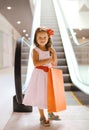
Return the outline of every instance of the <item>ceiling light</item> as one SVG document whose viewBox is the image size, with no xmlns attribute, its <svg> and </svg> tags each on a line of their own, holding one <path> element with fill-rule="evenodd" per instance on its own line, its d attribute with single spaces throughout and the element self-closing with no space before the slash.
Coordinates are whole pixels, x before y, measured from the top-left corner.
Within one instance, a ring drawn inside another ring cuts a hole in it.
<svg viewBox="0 0 89 130">
<path fill-rule="evenodd" d="M 84 40 L 87 38 L 83 37 L 81 38 Z"/>
<path fill-rule="evenodd" d="M 23 32 L 24 33 L 27 31 L 24 29 Z"/>
<path fill-rule="evenodd" d="M 17 21 L 17 24 L 21 24 L 21 21 Z"/>
<path fill-rule="evenodd" d="M 27 37 L 28 37 L 28 34 L 24 35 Z"/>
<path fill-rule="evenodd" d="M 10 10 L 13 8 L 9 6 L 8 5 L 7 9 Z"/>
</svg>

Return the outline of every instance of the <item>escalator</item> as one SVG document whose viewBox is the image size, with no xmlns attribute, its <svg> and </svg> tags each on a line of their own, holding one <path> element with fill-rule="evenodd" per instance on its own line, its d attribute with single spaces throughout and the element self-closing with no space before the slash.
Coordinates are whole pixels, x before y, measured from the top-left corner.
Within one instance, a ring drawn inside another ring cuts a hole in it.
<svg viewBox="0 0 89 130">
<path fill-rule="evenodd" d="M 40 17 L 40 24 L 36 25 L 37 24 L 37 19 L 35 17 L 35 24 L 33 24 L 33 28 L 34 28 L 32 31 L 36 29 L 36 27 L 41 26 L 45 26 L 53 29 L 55 33 L 52 39 L 53 41 L 53 46 L 55 49 L 57 54 L 58 64 L 55 68 L 63 70 L 63 74 L 64 82 L 65 91 L 79 90 L 77 85 L 73 83 L 73 79 L 72 81 L 71 78 L 72 77 L 73 78 L 76 73 L 74 72 L 72 76 L 71 76 L 71 72 L 70 70 L 71 66 L 73 67 L 72 63 L 73 62 L 68 62 L 68 56 L 70 60 L 71 59 L 71 55 L 69 53 L 70 57 L 66 54 L 71 52 L 68 51 L 67 53 L 67 50 L 65 48 L 66 45 L 64 45 L 63 37 L 61 29 L 61 26 L 59 29 L 59 25 L 58 22 L 59 22 L 55 13 L 54 5 L 52 0 L 41 0 L 41 12 L 40 10 L 41 15 L 39 15 Z M 22 100 L 24 95 L 23 94 L 24 85 L 26 80 L 29 76 L 27 75 L 29 66 L 30 65 L 30 70 L 31 68 L 31 63 L 29 61 L 28 53 L 30 52 L 30 46 L 25 44 L 24 46 L 23 44 L 23 50 L 21 53 L 21 47 L 23 42 L 27 43 L 27 42 L 23 40 L 24 41 L 20 40 L 17 45 L 16 53 L 15 60 L 16 61 L 16 59 L 19 63 L 19 69 L 17 62 L 15 62 L 15 80 L 16 94 L 13 98 L 13 111 L 20 112 L 32 112 L 32 106 L 25 106 L 22 104 Z M 18 49 L 20 49 L 20 54 L 18 58 L 17 53 L 19 53 Z M 32 39 L 34 35 L 34 33 L 33 32 Z M 78 85 L 81 86 L 82 83 Z M 72 70 L 73 72 L 74 68 Z M 17 55 L 17 60 L 16 58 Z M 67 42 L 66 44 L 68 44 Z M 21 59 L 22 57 L 22 61 Z M 20 73 L 19 71 L 20 69 Z M 19 72 L 19 76 L 18 74 Z M 31 41 L 32 43 L 32 40 Z"/>
<path fill-rule="evenodd" d="M 68 69 L 67 63 L 63 47 L 62 40 L 61 42 L 60 28 L 58 28 L 57 20 L 56 17 L 54 7 L 52 1 L 50 0 L 49 1 L 45 0 L 46 1 L 41 1 L 41 20 L 40 22 L 41 26 L 45 26 L 49 28 L 52 28 L 53 29 L 55 34 L 54 33 L 53 40 L 53 46 L 56 51 L 57 55 L 58 62 L 58 66 L 55 67 L 62 70 L 63 70 L 64 84 L 65 89 L 66 91 L 70 91 L 72 89 L 73 91 L 74 87 L 74 86 L 71 81 L 70 76 Z"/>
</svg>

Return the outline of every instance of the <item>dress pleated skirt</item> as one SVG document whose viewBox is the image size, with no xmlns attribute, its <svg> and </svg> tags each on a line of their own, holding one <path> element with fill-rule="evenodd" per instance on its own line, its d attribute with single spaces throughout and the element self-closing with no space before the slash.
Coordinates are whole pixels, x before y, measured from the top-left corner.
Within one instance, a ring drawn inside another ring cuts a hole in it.
<svg viewBox="0 0 89 130">
<path fill-rule="evenodd" d="M 23 104 L 25 105 L 36 106 L 41 109 L 46 108 L 47 108 L 47 80 L 48 72 L 44 72 L 44 71 L 40 69 L 34 68 L 33 73 L 32 71 L 32 76 L 31 76 L 29 84 L 25 92 L 25 95 L 23 100 Z"/>
</svg>

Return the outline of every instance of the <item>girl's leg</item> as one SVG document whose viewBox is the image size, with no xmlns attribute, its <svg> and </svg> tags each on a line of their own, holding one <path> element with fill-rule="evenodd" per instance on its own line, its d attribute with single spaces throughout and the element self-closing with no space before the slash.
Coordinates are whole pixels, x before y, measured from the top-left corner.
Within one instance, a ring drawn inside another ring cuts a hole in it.
<svg viewBox="0 0 89 130">
<path fill-rule="evenodd" d="M 40 117 L 40 118 L 44 118 L 45 117 L 44 112 L 44 110 L 43 109 L 39 109 Z"/>
<path fill-rule="evenodd" d="M 46 120 L 44 113 L 44 110 L 43 109 L 39 109 L 40 117 L 40 123 L 44 126 L 46 127 L 51 125 L 50 124 L 49 120 Z"/>
<path fill-rule="evenodd" d="M 48 114 L 48 118 L 51 120 L 61 120 L 59 116 L 54 114 L 53 112 L 49 113 Z"/>
</svg>

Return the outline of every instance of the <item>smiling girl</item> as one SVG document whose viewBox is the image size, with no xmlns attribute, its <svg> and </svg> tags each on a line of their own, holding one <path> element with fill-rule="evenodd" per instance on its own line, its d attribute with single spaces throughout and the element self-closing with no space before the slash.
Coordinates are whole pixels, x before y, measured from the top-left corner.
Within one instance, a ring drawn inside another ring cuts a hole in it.
<svg viewBox="0 0 89 130">
<path fill-rule="evenodd" d="M 24 99 L 23 100 L 23 104 L 27 105 L 36 106 L 38 107 L 40 116 L 40 123 L 45 126 L 50 126 L 50 121 L 47 119 L 46 118 L 44 113 L 44 109 L 47 109 L 47 79 L 48 69 L 53 66 L 56 66 L 57 64 L 57 58 L 56 53 L 53 47 L 52 46 L 52 41 L 51 36 L 54 35 L 54 31 L 52 29 L 48 29 L 44 27 L 40 27 L 36 29 L 34 37 L 34 42 L 35 46 L 33 50 L 33 55 L 32 55 L 34 67 L 30 81 L 30 82 L 25 93 Z M 50 120 L 59 120 L 59 116 L 55 115 L 52 113 L 48 113 L 48 116 Z"/>
</svg>

